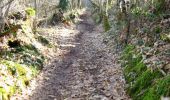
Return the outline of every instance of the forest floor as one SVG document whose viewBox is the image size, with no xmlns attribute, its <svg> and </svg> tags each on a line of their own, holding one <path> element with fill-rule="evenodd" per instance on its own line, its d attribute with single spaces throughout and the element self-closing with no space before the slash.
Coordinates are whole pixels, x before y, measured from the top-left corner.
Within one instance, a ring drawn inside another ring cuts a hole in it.
<svg viewBox="0 0 170 100">
<path fill-rule="evenodd" d="M 89 12 L 87 12 L 80 16 L 80 21 L 76 25 L 72 25 L 67 27 L 61 26 L 56 26 L 52 27 L 54 31 L 53 32 L 47 31 L 41 33 L 51 40 L 54 44 L 58 44 L 57 50 L 52 56 L 50 63 L 45 66 L 45 67 L 38 76 L 35 80 L 35 85 L 33 90 L 29 96 L 24 96 L 25 99 L 34 100 L 129 100 L 129 98 L 126 94 L 124 89 L 125 87 L 125 81 L 123 75 L 122 70 L 120 66 L 117 62 L 117 58 L 118 58 L 117 54 L 111 53 L 109 47 L 103 43 L 104 36 L 103 35 L 103 30 L 102 26 L 98 25 L 98 26 L 94 23 Z"/>
</svg>

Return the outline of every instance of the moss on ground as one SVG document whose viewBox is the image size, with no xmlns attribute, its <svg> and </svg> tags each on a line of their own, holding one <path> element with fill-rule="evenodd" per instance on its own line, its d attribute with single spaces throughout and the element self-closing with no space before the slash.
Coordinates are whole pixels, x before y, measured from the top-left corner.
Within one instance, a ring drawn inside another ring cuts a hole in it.
<svg viewBox="0 0 170 100">
<path fill-rule="evenodd" d="M 35 16 L 35 12 L 36 13 L 34 9 L 30 7 L 25 10 L 28 16 Z"/>
<path fill-rule="evenodd" d="M 127 88 L 127 93 L 133 98 L 131 99 L 138 100 L 160 100 L 161 96 L 170 96 L 170 75 L 166 76 L 163 76 L 161 72 L 157 69 L 153 71 L 149 70 L 145 64 L 144 64 L 142 59 L 141 54 L 137 53 L 134 46 L 128 45 L 130 46 L 127 46 L 122 54 L 123 56 L 120 58 L 124 61 L 122 64 L 124 71 L 125 78 L 128 85 Z"/>
<path fill-rule="evenodd" d="M 12 95 L 15 94 L 21 94 L 26 88 L 26 87 L 30 85 L 30 80 L 35 76 L 38 74 L 39 70 L 43 68 L 43 63 L 45 59 L 43 55 L 40 55 L 42 54 L 38 52 L 37 48 L 30 44 L 31 45 L 21 45 L 13 48 L 9 48 L 9 49 L 2 52 L 0 52 L 0 77 L 1 75 L 0 82 L 0 100 L 9 100 Z"/>
<path fill-rule="evenodd" d="M 30 81 L 38 72 L 34 67 L 30 66 L 29 67 L 25 65 L 10 61 L 6 60 L 2 60 L 1 62 L 0 60 L 0 71 L 1 69 L 0 74 L 1 78 L 0 81 L 1 85 L 0 83 L 0 99 L 3 100 L 9 100 L 11 96 L 15 93 L 21 93 L 21 91 L 22 91 L 28 86 L 29 86 Z"/>
</svg>

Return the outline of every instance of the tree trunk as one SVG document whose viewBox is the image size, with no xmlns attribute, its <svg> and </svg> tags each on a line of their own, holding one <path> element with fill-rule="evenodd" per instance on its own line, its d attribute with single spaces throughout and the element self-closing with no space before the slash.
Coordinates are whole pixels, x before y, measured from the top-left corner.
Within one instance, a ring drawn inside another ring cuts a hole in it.
<svg viewBox="0 0 170 100">
<path fill-rule="evenodd" d="M 33 30 L 34 34 L 36 34 L 37 28 L 37 18 L 38 14 L 37 11 L 38 13 L 37 6 L 37 0 L 34 0 L 34 4 L 35 12 L 35 17 L 33 23 Z"/>
</svg>

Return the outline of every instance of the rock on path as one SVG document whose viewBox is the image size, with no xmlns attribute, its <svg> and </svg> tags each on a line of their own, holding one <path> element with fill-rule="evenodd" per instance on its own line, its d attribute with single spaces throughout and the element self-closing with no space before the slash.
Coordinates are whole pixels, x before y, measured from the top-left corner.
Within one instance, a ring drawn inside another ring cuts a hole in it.
<svg viewBox="0 0 170 100">
<path fill-rule="evenodd" d="M 37 87 L 35 89 L 32 94 L 29 98 L 31 100 L 128 100 L 124 90 L 124 86 L 125 82 L 123 76 L 122 71 L 119 65 L 115 63 L 116 54 L 109 53 L 108 47 L 103 43 L 102 28 L 99 26 L 95 26 L 94 23 L 90 17 L 88 13 L 81 16 L 81 20 L 79 24 L 77 24 L 76 28 L 72 29 L 65 29 L 62 33 L 58 35 L 56 41 L 59 45 L 59 48 L 62 54 L 58 58 L 54 58 L 50 65 L 46 66 L 36 80 Z"/>
</svg>

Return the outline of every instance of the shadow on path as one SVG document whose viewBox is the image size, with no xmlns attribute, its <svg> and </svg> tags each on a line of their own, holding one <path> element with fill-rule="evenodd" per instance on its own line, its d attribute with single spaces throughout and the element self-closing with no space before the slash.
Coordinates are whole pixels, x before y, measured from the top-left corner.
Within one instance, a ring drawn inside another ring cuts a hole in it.
<svg viewBox="0 0 170 100">
<path fill-rule="evenodd" d="M 41 74 L 37 80 L 37 86 L 33 93 L 29 98 L 31 100 L 117 100 L 115 99 L 122 100 L 128 100 L 124 90 L 124 83 L 123 75 L 119 66 L 115 66 L 114 61 L 114 57 L 105 50 L 106 46 L 102 43 L 102 39 L 101 32 L 95 30 L 94 23 L 90 17 L 90 14 L 85 14 L 80 16 L 82 21 L 77 25 L 76 29 L 80 32 L 77 33 L 79 34 L 69 33 L 70 35 L 62 37 L 62 34 L 58 41 L 61 51 L 65 52 L 53 61 L 51 64 L 44 68 Z"/>
</svg>

